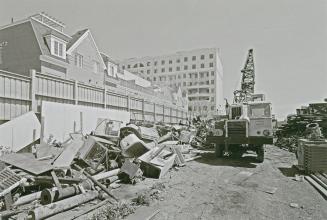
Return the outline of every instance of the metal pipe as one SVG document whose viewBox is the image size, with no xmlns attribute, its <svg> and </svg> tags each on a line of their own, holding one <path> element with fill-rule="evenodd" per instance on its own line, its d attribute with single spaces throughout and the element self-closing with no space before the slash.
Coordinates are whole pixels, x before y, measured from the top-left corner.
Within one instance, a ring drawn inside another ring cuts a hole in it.
<svg viewBox="0 0 327 220">
<path fill-rule="evenodd" d="M 93 200 L 98 197 L 99 194 L 98 191 L 89 191 L 89 192 L 71 197 L 57 202 L 42 206 L 35 208 L 35 209 L 28 212 L 29 218 L 35 220 L 39 220 L 44 219 L 59 213 L 70 209 L 74 207 L 87 202 Z"/>
</svg>

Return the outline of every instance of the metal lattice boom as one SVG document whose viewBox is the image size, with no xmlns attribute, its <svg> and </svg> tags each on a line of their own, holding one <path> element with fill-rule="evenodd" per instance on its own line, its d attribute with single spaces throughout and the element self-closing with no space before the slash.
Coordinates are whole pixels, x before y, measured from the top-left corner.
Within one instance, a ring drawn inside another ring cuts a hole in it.
<svg viewBox="0 0 327 220">
<path fill-rule="evenodd" d="M 239 90 L 234 91 L 234 102 L 237 103 L 243 102 L 249 100 L 254 92 L 255 76 L 255 71 L 253 53 L 253 49 L 248 50 L 248 55 L 243 69 L 241 70 L 242 74 L 241 89 Z"/>
</svg>

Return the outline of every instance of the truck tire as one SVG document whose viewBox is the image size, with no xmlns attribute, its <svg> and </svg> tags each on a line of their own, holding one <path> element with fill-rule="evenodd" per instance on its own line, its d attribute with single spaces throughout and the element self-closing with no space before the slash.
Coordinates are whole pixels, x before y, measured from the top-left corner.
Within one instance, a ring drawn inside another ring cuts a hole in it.
<svg viewBox="0 0 327 220">
<path fill-rule="evenodd" d="M 223 156 L 223 153 L 224 145 L 220 144 L 216 144 L 215 147 L 215 154 L 217 158 L 219 158 Z"/>
<path fill-rule="evenodd" d="M 260 164 L 261 163 L 264 161 L 264 145 L 260 145 L 258 146 L 257 147 L 257 160 Z"/>
</svg>

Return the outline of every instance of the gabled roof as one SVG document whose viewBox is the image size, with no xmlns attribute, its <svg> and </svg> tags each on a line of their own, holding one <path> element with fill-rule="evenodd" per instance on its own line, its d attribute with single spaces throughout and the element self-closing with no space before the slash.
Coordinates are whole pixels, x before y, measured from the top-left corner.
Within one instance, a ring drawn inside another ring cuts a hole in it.
<svg viewBox="0 0 327 220">
<path fill-rule="evenodd" d="M 85 30 L 80 31 L 73 35 L 73 41 L 70 45 L 69 43 L 69 47 L 67 50 L 67 54 L 71 55 L 72 51 L 73 51 L 84 41 L 82 40 L 86 39 L 89 35 L 97 52 L 99 59 L 100 59 L 104 69 L 106 69 L 106 66 L 99 51 L 97 46 L 91 33 L 89 29 L 85 29 Z"/>
<path fill-rule="evenodd" d="M 84 34 L 85 33 L 89 30 L 88 29 L 84 29 L 84 30 L 79 31 L 75 33 L 75 34 L 71 36 L 72 38 L 68 43 L 66 47 L 67 49 L 68 50 L 71 46 L 75 44 L 77 40 L 79 40 Z"/>
</svg>

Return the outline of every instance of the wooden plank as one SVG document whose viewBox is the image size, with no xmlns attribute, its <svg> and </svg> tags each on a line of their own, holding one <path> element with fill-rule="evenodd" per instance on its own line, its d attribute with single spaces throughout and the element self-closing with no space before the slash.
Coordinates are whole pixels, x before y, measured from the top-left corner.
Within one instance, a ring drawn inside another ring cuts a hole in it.
<svg viewBox="0 0 327 220">
<path fill-rule="evenodd" d="M 69 167 L 71 164 L 76 155 L 79 150 L 83 145 L 84 142 L 81 140 L 76 139 L 66 144 L 65 148 L 63 151 L 53 163 L 53 166 L 56 167 Z"/>
<path fill-rule="evenodd" d="M 305 176 L 305 179 L 318 190 L 319 193 L 323 195 L 322 196 L 326 199 L 327 199 L 327 190 L 325 189 L 316 182 L 310 177 L 309 176 Z"/>
<path fill-rule="evenodd" d="M 160 210 L 152 208 L 146 207 L 140 207 L 132 214 L 127 217 L 126 220 L 151 220 L 156 215 L 160 212 Z"/>
<path fill-rule="evenodd" d="M 19 168 L 35 175 L 38 175 L 45 172 L 49 171 L 53 169 L 53 166 L 44 161 L 40 161 L 36 160 L 32 154 L 26 153 L 22 153 L 18 154 L 14 153 L 12 154 L 7 154 L 0 157 L 0 161 L 1 161 Z"/>
</svg>

